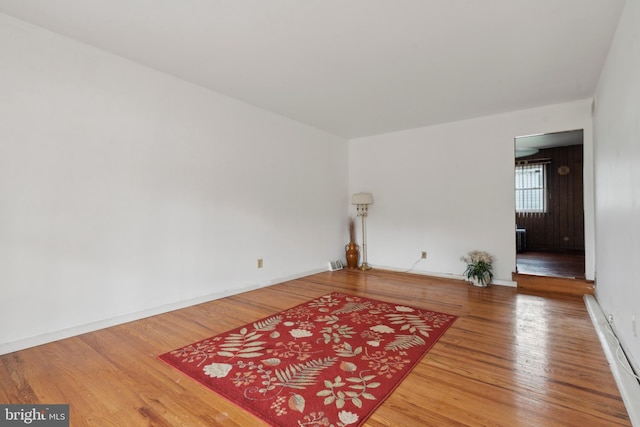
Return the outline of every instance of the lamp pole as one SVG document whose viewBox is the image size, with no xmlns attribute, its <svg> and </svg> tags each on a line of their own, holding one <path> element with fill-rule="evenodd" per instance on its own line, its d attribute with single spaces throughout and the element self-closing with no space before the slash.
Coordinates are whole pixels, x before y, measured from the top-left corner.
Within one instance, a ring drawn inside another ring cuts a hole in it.
<svg viewBox="0 0 640 427">
<path fill-rule="evenodd" d="M 362 228 L 362 237 L 363 241 L 362 245 L 363 253 L 363 260 L 360 269 L 363 270 L 368 270 L 372 268 L 367 261 L 367 255 L 366 232 L 366 219 L 368 211 L 368 205 L 358 205 L 358 216 L 361 216 Z"/>
<path fill-rule="evenodd" d="M 361 217 L 362 225 L 362 263 L 360 267 L 361 270 L 368 270 L 372 268 L 368 263 L 367 258 L 366 228 L 366 218 L 368 215 L 368 205 L 373 203 L 373 196 L 369 193 L 357 193 L 353 195 L 352 204 L 355 204 L 357 208 L 357 215 Z"/>
</svg>

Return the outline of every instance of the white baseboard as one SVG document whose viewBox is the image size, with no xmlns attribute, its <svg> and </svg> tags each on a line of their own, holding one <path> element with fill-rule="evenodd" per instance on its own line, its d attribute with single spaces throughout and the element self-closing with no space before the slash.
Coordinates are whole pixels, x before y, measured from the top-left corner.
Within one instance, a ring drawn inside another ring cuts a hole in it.
<svg viewBox="0 0 640 427">
<path fill-rule="evenodd" d="M 381 266 L 376 265 L 372 268 L 383 270 L 396 272 L 400 272 L 443 278 L 463 281 L 467 281 L 466 277 L 462 275 L 457 275 L 444 273 L 432 272 L 421 270 L 416 270 L 412 269 L 410 270 L 394 268 L 395 267 Z M 517 287 L 517 282 L 510 280 L 500 280 L 494 278 L 491 283 L 492 285 L 496 285 L 512 287 Z"/>
<path fill-rule="evenodd" d="M 84 324 L 35 336 L 0 344 L 0 355 L 6 354 L 90 332 L 125 323 L 184 308 L 265 287 L 326 271 L 326 268 L 323 268 L 295 274 L 239 288 L 226 290 L 194 298 L 147 309 L 140 311 Z"/>
<path fill-rule="evenodd" d="M 594 296 L 590 295 L 585 295 L 584 300 L 589 313 L 608 361 L 614 378 L 616 382 L 626 407 L 631 422 L 634 427 L 640 427 L 640 384 L 636 378 L 631 374 L 631 367 L 624 355 L 618 348 L 620 344 L 608 322 L 599 304 Z M 618 357 L 621 353 L 623 357 Z"/>
</svg>

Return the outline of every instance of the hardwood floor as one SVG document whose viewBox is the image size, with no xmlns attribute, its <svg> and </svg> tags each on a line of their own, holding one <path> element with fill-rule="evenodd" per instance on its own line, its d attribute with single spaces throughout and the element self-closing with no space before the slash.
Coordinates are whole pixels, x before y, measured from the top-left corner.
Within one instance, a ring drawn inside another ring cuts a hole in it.
<svg viewBox="0 0 640 427">
<path fill-rule="evenodd" d="M 518 273 L 523 274 L 556 277 L 585 279 L 585 257 L 583 253 L 564 253 L 534 252 L 530 251 L 517 254 L 517 267 Z"/>
<path fill-rule="evenodd" d="M 264 424 L 246 412 L 156 359 L 157 355 L 258 319 L 330 292 L 337 291 L 454 314 L 460 317 L 393 393 L 364 424 L 372 426 L 631 426 L 626 411 L 582 299 L 568 296 L 543 297 L 520 293 L 516 288 L 504 287 L 476 288 L 459 281 L 374 270 L 366 272 L 344 270 L 319 274 L 13 353 L 0 356 L 0 403 L 70 403 L 71 426 L 259 426 Z"/>
<path fill-rule="evenodd" d="M 518 288 L 523 291 L 534 292 L 540 294 L 557 293 L 580 296 L 587 294 L 594 294 L 595 288 L 594 283 L 585 279 L 585 259 L 584 254 L 575 253 L 527 252 L 517 253 L 517 273 L 512 274 L 512 279 L 518 284 Z"/>
</svg>

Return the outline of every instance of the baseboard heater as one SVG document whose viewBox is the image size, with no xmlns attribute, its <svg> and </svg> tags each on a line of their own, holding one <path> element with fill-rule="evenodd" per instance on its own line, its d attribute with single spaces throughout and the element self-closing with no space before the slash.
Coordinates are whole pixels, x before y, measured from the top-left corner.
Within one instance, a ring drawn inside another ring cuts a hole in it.
<svg viewBox="0 0 640 427">
<path fill-rule="evenodd" d="M 584 295 L 584 301 L 591 318 L 610 366 L 613 375 L 619 389 L 633 427 L 640 427 L 640 383 L 636 377 L 632 374 L 633 371 L 626 357 L 617 358 L 618 348 L 620 344 L 613 330 L 607 321 L 605 316 L 599 304 L 593 295 Z"/>
</svg>

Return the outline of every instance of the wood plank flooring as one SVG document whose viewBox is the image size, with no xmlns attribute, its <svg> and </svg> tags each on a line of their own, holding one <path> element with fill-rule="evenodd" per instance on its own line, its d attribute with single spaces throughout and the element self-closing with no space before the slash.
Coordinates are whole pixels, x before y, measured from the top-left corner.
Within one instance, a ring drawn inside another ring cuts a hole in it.
<svg viewBox="0 0 640 427">
<path fill-rule="evenodd" d="M 517 273 L 512 274 L 512 280 L 516 281 L 520 290 L 541 294 L 556 293 L 581 296 L 587 294 L 594 294 L 595 288 L 594 282 L 585 279 L 585 258 L 583 253 L 536 252 L 528 251 L 517 254 Z"/>
<path fill-rule="evenodd" d="M 365 423 L 370 426 L 630 426 L 630 422 L 597 337 L 581 297 L 561 296 L 545 297 L 519 293 L 516 288 L 504 287 L 476 288 L 459 281 L 375 270 L 365 271 L 342 270 L 315 275 L 9 354 L 0 356 L 0 403 L 70 403 L 71 426 L 262 426 L 262 422 L 155 358 L 159 354 L 261 318 L 330 292 L 337 291 L 454 314 L 460 317 L 394 392 Z"/>
<path fill-rule="evenodd" d="M 548 277 L 544 276 L 520 274 L 514 273 L 511 279 L 516 282 L 519 291 L 544 295 L 551 293 L 563 294 L 579 296 L 588 295 L 592 295 L 596 292 L 594 282 L 581 279 L 576 279 L 560 277 Z"/>
<path fill-rule="evenodd" d="M 581 279 L 585 279 L 585 258 L 584 253 L 570 253 L 538 252 L 529 251 L 517 254 L 517 267 L 518 273 L 523 274 L 554 277 L 572 278 Z"/>
</svg>

